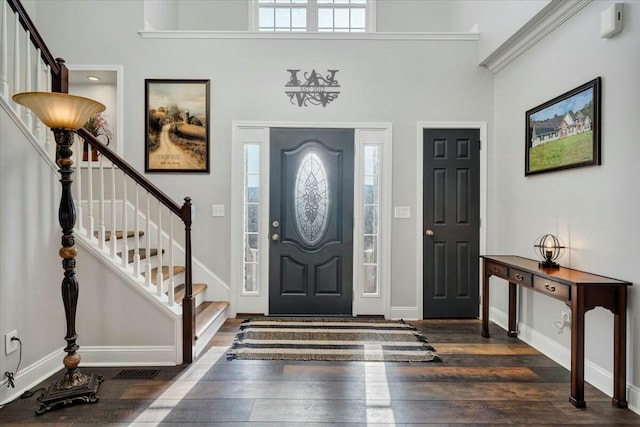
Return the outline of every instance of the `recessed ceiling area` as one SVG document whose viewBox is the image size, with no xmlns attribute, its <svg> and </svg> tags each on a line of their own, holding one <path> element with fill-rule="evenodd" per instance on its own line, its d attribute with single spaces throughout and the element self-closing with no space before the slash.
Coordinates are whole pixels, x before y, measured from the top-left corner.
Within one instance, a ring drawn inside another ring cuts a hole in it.
<svg viewBox="0 0 640 427">
<path fill-rule="evenodd" d="M 69 85 L 98 84 L 116 84 L 117 71 L 99 70 L 69 70 Z M 94 81 L 89 79 L 90 76 L 96 77 L 100 80 Z"/>
</svg>

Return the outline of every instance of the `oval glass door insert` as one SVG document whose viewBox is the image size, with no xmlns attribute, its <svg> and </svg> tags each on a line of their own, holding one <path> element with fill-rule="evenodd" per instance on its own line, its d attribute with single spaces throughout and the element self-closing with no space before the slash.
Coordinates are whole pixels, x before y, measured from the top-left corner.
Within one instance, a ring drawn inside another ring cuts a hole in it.
<svg viewBox="0 0 640 427">
<path fill-rule="evenodd" d="M 326 169 L 322 161 L 316 153 L 310 152 L 303 157 L 298 169 L 294 188 L 295 216 L 295 222 L 302 241 L 307 245 L 312 246 L 319 242 L 325 233 L 328 223 L 329 201 L 329 192 Z"/>
</svg>

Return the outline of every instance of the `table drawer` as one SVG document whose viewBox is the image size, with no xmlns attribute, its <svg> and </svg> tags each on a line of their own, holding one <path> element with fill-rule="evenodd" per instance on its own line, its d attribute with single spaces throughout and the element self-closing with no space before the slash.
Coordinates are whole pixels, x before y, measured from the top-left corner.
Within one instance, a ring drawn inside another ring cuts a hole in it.
<svg viewBox="0 0 640 427">
<path fill-rule="evenodd" d="M 562 283 L 557 282 L 547 279 L 541 277 L 535 276 L 533 285 L 535 290 L 561 300 L 566 301 L 570 301 L 570 286 Z"/>
<path fill-rule="evenodd" d="M 512 283 L 520 284 L 528 286 L 532 286 L 532 274 L 527 272 L 512 268 L 509 268 L 509 278 L 508 280 Z"/>
<path fill-rule="evenodd" d="M 493 275 L 506 279 L 508 279 L 508 271 L 507 267 L 502 265 L 490 262 L 487 262 L 486 265 L 485 271 L 490 274 Z"/>
</svg>

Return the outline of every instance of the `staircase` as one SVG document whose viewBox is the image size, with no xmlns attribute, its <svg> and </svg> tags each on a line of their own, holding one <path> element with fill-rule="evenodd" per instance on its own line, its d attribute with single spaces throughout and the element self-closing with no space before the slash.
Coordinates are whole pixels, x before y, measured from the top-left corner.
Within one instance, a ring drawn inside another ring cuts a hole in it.
<svg viewBox="0 0 640 427">
<path fill-rule="evenodd" d="M 73 147 L 75 170 L 73 188 L 77 217 L 74 232 L 76 242 L 107 266 L 125 282 L 139 290 L 151 304 L 155 305 L 182 326 L 174 344 L 178 350 L 175 364 L 189 363 L 206 348 L 206 344 L 227 318 L 229 288 L 212 272 L 194 257 L 191 251 L 191 233 L 192 207 L 190 197 L 185 197 L 182 206 L 176 203 L 122 158 L 84 129 L 80 129 Z M 58 170 L 55 161 L 55 145 L 51 133 L 31 112 L 12 102 L 11 97 L 14 93 L 36 91 L 68 92 L 68 72 L 63 59 L 53 57 L 19 0 L 0 0 L 0 95 L 12 109 L 17 119 L 31 136 L 32 144 L 53 170 Z M 97 161 L 82 160 L 83 142 L 87 143 L 100 154 Z"/>
</svg>

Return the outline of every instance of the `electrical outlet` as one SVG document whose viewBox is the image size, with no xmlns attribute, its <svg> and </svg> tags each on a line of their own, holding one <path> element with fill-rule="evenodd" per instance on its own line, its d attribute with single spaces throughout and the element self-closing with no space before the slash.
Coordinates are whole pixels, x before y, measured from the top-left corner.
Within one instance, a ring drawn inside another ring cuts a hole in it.
<svg viewBox="0 0 640 427">
<path fill-rule="evenodd" d="M 18 338 L 18 334 L 17 330 L 15 330 L 10 332 L 5 335 L 5 354 L 9 354 L 14 352 L 14 351 L 18 350 L 18 346 L 19 344 L 17 340 L 12 340 L 13 337 Z"/>
<path fill-rule="evenodd" d="M 562 310 L 561 313 L 561 321 L 562 321 L 564 326 L 569 326 L 571 323 L 571 313 L 567 311 Z"/>
<path fill-rule="evenodd" d="M 212 216 L 215 217 L 224 217 L 225 213 L 225 206 L 223 205 L 212 205 Z"/>
</svg>

